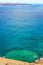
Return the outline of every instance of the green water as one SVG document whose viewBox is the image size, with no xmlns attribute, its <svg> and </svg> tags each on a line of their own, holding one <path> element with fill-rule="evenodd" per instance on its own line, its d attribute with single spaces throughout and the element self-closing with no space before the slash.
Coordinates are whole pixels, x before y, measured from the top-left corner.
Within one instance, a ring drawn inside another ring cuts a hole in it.
<svg viewBox="0 0 43 65">
<path fill-rule="evenodd" d="M 24 50 L 30 50 L 34 51 L 39 54 L 41 54 L 42 58 L 43 56 L 43 5 L 30 5 L 32 6 L 26 5 L 17 5 L 15 6 L 0 6 L 0 56 L 5 56 L 5 54 L 9 51 L 17 49 L 24 49 L 22 50 L 26 49 Z"/>
</svg>

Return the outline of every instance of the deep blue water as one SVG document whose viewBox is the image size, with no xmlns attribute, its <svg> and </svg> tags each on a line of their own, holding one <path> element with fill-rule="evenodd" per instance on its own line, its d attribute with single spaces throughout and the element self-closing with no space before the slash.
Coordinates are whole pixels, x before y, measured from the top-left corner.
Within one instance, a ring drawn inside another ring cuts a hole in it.
<svg viewBox="0 0 43 65">
<path fill-rule="evenodd" d="M 10 50 L 17 49 L 25 49 L 34 51 L 42 55 L 43 57 L 43 5 L 17 5 L 15 6 L 0 6 L 0 56 L 6 55 L 5 54 L 6 52 Z"/>
</svg>

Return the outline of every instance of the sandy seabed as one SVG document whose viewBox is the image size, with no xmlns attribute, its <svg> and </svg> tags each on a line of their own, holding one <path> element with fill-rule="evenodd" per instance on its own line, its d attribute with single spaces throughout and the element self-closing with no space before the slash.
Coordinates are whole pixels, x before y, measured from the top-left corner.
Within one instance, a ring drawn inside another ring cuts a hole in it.
<svg viewBox="0 0 43 65">
<path fill-rule="evenodd" d="M 34 64 L 33 62 L 31 63 L 25 62 L 14 60 L 4 58 L 0 58 L 0 65 L 43 65 L 43 59 L 37 60 L 36 60 Z"/>
</svg>

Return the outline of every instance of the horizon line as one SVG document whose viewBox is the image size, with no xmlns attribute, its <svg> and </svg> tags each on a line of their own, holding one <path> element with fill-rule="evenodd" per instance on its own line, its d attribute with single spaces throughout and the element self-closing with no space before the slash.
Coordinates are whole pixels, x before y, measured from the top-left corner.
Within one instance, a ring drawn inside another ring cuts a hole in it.
<svg viewBox="0 0 43 65">
<path fill-rule="evenodd" d="M 29 5 L 34 4 L 43 4 L 43 3 L 20 3 L 18 2 L 19 3 L 14 2 L 16 3 L 11 2 L 13 3 L 9 2 L 0 2 L 0 4 L 31 4 Z"/>
</svg>

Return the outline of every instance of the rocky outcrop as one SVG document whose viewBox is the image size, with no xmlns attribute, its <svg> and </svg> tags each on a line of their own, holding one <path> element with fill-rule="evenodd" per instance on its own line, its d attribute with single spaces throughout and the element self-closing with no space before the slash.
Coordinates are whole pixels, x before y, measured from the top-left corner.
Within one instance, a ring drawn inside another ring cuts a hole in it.
<svg viewBox="0 0 43 65">
<path fill-rule="evenodd" d="M 41 60 L 36 60 L 35 63 L 30 63 L 19 61 L 8 59 L 4 58 L 0 58 L 0 65 L 43 65 L 43 60 L 39 59 Z"/>
</svg>

